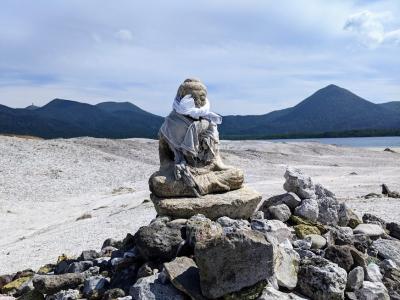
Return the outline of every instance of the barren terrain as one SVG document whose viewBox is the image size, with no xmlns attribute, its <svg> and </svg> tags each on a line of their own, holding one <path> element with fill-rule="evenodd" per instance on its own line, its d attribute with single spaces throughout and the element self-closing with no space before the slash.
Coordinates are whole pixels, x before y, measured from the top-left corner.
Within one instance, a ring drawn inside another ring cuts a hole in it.
<svg viewBox="0 0 400 300">
<path fill-rule="evenodd" d="M 0 254 L 0 274 L 28 268 L 35 269 L 46 263 L 55 261 L 60 254 L 76 255 L 87 248 L 99 249 L 103 240 L 109 237 L 121 239 L 129 232 L 133 233 L 141 226 L 145 225 L 156 215 L 149 198 L 147 179 L 158 167 L 157 141 L 143 139 L 115 140 L 89 138 L 45 140 L 0 136 Z M 223 141 L 221 147 L 225 163 L 243 168 L 246 175 L 246 184 L 260 191 L 265 198 L 282 192 L 283 175 L 287 166 L 298 167 L 331 190 L 342 200 L 347 202 L 358 213 L 370 212 L 389 220 L 400 221 L 400 199 L 376 198 L 367 200 L 360 197 L 371 192 L 381 193 L 380 185 L 385 182 L 391 189 L 400 191 L 400 153 L 385 152 L 381 149 L 350 148 L 314 143 L 294 143 L 255 141 Z M 84 214 L 90 214 L 90 218 L 76 220 Z"/>
</svg>

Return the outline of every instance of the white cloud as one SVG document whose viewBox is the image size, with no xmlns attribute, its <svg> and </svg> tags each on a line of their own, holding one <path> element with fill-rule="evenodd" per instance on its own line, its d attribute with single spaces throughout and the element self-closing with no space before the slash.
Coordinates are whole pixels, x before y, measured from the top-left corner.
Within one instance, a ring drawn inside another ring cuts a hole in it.
<svg viewBox="0 0 400 300">
<path fill-rule="evenodd" d="M 365 46 L 373 49 L 385 43 L 393 43 L 398 44 L 400 41 L 400 29 L 390 31 L 386 31 L 384 24 L 391 20 L 393 16 L 391 12 L 376 13 L 366 10 L 349 16 L 345 24 L 344 29 L 356 33 L 361 43 Z"/>
<path fill-rule="evenodd" d="M 125 42 L 129 42 L 133 40 L 133 35 L 131 31 L 127 29 L 120 29 L 115 33 L 115 37 L 120 40 Z"/>
</svg>

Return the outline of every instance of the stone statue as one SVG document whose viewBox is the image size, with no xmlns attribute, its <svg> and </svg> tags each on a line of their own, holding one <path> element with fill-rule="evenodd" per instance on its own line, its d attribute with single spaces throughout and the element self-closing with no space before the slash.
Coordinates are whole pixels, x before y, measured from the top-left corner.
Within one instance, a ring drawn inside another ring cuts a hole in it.
<svg viewBox="0 0 400 300">
<path fill-rule="evenodd" d="M 241 188 L 243 181 L 243 172 L 238 169 L 224 165 L 221 159 L 219 151 L 219 136 L 217 126 L 222 121 L 222 117 L 210 111 L 210 104 L 207 98 L 207 90 L 204 84 L 198 79 L 187 79 L 180 85 L 173 103 L 173 110 L 165 119 L 159 133 L 159 144 L 160 170 L 152 175 L 149 182 L 151 192 L 159 197 L 183 197 L 187 196 L 198 197 L 212 193 L 220 193 Z"/>
</svg>

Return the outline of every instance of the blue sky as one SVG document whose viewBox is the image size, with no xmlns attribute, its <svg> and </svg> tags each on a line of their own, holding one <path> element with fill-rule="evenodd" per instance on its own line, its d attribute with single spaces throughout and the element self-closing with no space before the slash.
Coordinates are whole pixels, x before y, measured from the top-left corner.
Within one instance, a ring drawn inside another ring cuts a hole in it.
<svg viewBox="0 0 400 300">
<path fill-rule="evenodd" d="M 223 114 L 260 114 L 294 105 L 318 89 L 333 83 L 349 89 L 372 102 L 400 101 L 400 5 L 398 1 L 327 0 L 246 0 L 160 1 L 53 0 L 1 0 L 0 8 L 0 103 L 13 107 L 23 107 L 33 103 L 41 106 L 56 97 L 92 103 L 109 100 L 130 101 L 151 112 L 165 116 L 169 111 L 179 83 L 187 77 L 197 77 L 203 80 L 209 88 L 209 98 L 214 110 Z"/>
</svg>

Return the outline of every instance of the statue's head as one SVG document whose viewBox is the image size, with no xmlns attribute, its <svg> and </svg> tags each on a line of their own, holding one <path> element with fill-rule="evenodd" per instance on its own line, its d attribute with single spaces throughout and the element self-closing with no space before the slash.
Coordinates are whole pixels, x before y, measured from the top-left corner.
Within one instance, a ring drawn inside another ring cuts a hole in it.
<svg viewBox="0 0 400 300">
<path fill-rule="evenodd" d="M 189 78 L 184 81 L 180 86 L 177 92 L 177 96 L 176 96 L 179 100 L 188 95 L 192 96 L 195 102 L 196 107 L 201 107 L 205 105 L 206 101 L 207 93 L 207 89 L 205 85 L 198 79 Z"/>
</svg>

